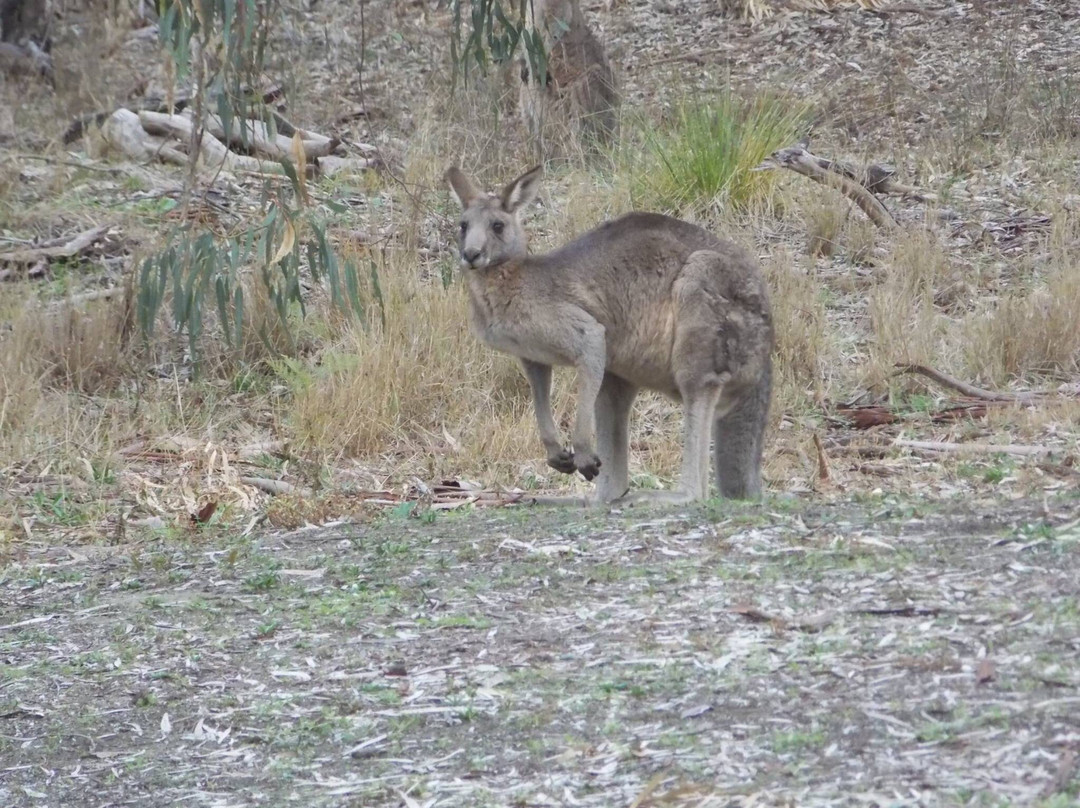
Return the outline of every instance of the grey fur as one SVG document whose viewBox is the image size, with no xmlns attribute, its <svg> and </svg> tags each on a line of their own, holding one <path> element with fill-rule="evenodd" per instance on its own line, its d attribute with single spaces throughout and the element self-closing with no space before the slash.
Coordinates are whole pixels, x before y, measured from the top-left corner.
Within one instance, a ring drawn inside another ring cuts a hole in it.
<svg viewBox="0 0 1080 808">
<path fill-rule="evenodd" d="M 463 209 L 458 241 L 470 300 L 471 323 L 477 336 L 491 347 L 518 357 L 531 386 L 540 435 L 552 468 L 597 480 L 597 499 L 604 503 L 626 496 L 628 488 L 629 412 L 638 389 L 654 389 L 684 403 L 684 447 L 680 482 L 675 491 L 642 493 L 633 498 L 681 502 L 707 498 L 709 438 L 715 437 L 715 470 L 721 495 L 751 499 L 760 496 L 762 443 L 771 392 L 772 318 L 765 281 L 758 262 L 741 248 L 687 222 L 653 213 L 632 213 L 599 226 L 555 251 L 530 257 L 519 213 L 535 197 L 542 172 L 538 166 L 507 185 L 500 195 L 482 193 L 456 166 L 445 177 Z M 578 399 L 570 449 L 564 446 L 552 416 L 549 396 L 552 365 L 569 365 L 577 370 Z"/>
</svg>

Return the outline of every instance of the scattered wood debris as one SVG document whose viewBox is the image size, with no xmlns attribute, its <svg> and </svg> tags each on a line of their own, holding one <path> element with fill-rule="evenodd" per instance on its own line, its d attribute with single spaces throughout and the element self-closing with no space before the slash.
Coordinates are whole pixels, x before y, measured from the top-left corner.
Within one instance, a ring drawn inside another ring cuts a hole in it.
<svg viewBox="0 0 1080 808">
<path fill-rule="evenodd" d="M 1021 392 L 1017 393 L 992 391 L 983 389 L 956 379 L 938 370 L 917 364 L 897 364 L 897 375 L 906 373 L 922 375 L 934 381 L 942 386 L 956 391 L 967 397 L 989 402 L 1025 402 L 1042 401 L 1052 394 L 1043 392 Z"/>
</svg>

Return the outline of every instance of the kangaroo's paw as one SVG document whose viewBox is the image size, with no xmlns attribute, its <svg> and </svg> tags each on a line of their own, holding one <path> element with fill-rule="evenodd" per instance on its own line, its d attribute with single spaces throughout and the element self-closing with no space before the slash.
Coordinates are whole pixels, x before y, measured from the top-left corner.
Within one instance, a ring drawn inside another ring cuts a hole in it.
<svg viewBox="0 0 1080 808">
<path fill-rule="evenodd" d="M 555 454 L 548 455 L 547 462 L 550 467 L 564 474 L 573 474 L 577 469 L 574 454 L 570 451 L 566 449 L 561 449 Z"/>
<path fill-rule="evenodd" d="M 574 464 L 576 468 L 586 480 L 591 481 L 599 475 L 600 471 L 601 462 L 599 458 L 595 453 L 589 452 L 574 454 Z"/>
</svg>

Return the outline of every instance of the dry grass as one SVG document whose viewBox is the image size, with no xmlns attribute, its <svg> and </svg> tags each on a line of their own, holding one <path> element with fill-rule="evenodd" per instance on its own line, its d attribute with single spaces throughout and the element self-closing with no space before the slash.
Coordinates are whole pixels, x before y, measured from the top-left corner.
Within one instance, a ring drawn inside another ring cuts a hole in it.
<svg viewBox="0 0 1080 808">
<path fill-rule="evenodd" d="M 869 313 L 873 339 L 865 372 L 866 383 L 870 386 L 883 385 L 897 362 L 937 365 L 943 346 L 941 340 L 945 324 L 944 317 L 935 302 L 936 294 L 951 272 L 947 257 L 929 234 L 916 231 L 898 237 L 891 254 L 880 269 L 880 277 L 869 295 Z"/>
<path fill-rule="evenodd" d="M 962 323 L 960 337 L 965 359 L 974 376 L 995 384 L 1003 384 L 1012 378 L 1028 378 L 1041 375 L 1062 379 L 1073 377 L 1080 369 L 1080 328 L 1077 323 L 1080 310 L 1080 265 L 1071 264 L 1057 266 L 1045 284 L 1033 290 L 1013 293 L 999 301 L 970 314 Z"/>
<path fill-rule="evenodd" d="M 807 235 L 807 254 L 813 257 L 831 257 L 837 253 L 841 244 L 841 238 L 844 226 L 851 214 L 850 205 L 846 205 L 834 200 L 824 200 L 819 204 L 808 206 L 805 216 L 805 224 Z"/>
<path fill-rule="evenodd" d="M 829 343 L 823 286 L 802 266 L 798 265 L 790 255 L 780 253 L 767 266 L 776 332 L 776 349 L 777 411 L 821 401 L 823 376 L 826 366 L 836 359 L 836 355 Z"/>
<path fill-rule="evenodd" d="M 389 479 L 471 477 L 492 485 L 578 485 L 544 466 L 526 383 L 513 360 L 486 349 L 469 333 L 465 295 L 449 245 L 457 214 L 440 178 L 454 161 L 495 189 L 530 166 L 523 126 L 512 108 L 515 83 L 493 73 L 453 97 L 433 95 L 389 174 L 334 179 L 316 187 L 317 196 L 345 193 L 365 199 L 363 228 L 383 240 L 367 247 L 351 247 L 356 221 L 338 221 L 330 234 L 365 269 L 374 260 L 383 292 L 385 325 L 371 306 L 368 328 L 344 318 L 313 288 L 305 321 L 291 314 L 296 344 L 289 343 L 258 283 L 246 286 L 250 319 L 240 352 L 209 342 L 203 379 L 192 381 L 184 340 L 163 327 L 149 347 L 131 330 L 124 298 L 77 308 L 38 302 L 36 285 L 6 284 L 0 308 L 0 468 L 85 474 L 87 468 L 115 467 L 120 477 L 137 467 L 118 451 L 129 444 L 183 436 L 214 446 L 273 439 L 287 443 L 292 456 L 337 471 L 356 461 Z M 892 376 L 896 362 L 920 362 L 986 385 L 1049 387 L 1080 372 L 1080 241 L 1068 179 L 1075 155 L 1059 140 L 1064 122 L 1033 123 L 1024 158 L 1037 167 L 1042 198 L 1015 202 L 1054 213 L 1053 227 L 1040 242 L 1005 260 L 984 244 L 959 248 L 946 229 L 908 220 L 896 237 L 885 237 L 845 202 L 794 176 L 754 174 L 753 187 L 742 184 L 745 168 L 793 137 L 802 115 L 775 104 L 745 148 L 724 151 L 713 136 L 738 124 L 735 98 L 722 121 L 683 108 L 679 125 L 661 116 L 646 119 L 665 157 L 694 156 L 644 186 L 640 169 L 658 154 L 639 130 L 624 126 L 617 159 L 588 161 L 581 155 L 549 165 L 541 202 L 527 222 L 534 250 L 547 250 L 632 207 L 682 207 L 702 225 L 765 256 L 777 327 L 776 386 L 766 473 L 777 484 L 813 476 L 811 430 L 820 424 L 820 405 L 869 388 L 877 396 L 925 389 L 920 381 Z M 70 174 L 58 170 L 40 180 L 33 197 L 14 157 L 0 162 L 0 186 L 19 198 L 0 204 L 0 226 L 21 238 L 66 231 L 104 215 L 93 190 L 104 183 L 96 175 L 73 192 Z M 634 413 L 632 470 L 638 484 L 661 484 L 679 465 L 681 414 L 677 405 L 651 394 L 641 396 Z M 1035 91 L 992 95 L 1022 98 L 1006 112 L 1016 137 L 1000 143 L 973 141 L 963 124 L 917 158 L 938 193 L 952 176 L 987 164 L 1011 166 L 1024 110 Z M 556 417 L 566 429 L 574 400 L 572 372 L 556 373 Z M 1010 421 L 1020 439 L 1039 435 L 1043 417 L 1027 411 Z M 143 220 L 143 248 L 152 250 L 166 223 Z M 969 197 L 942 201 L 974 220 Z M 666 199 L 658 202 L 656 182 L 674 177 Z M 1076 417 L 1067 406 L 1048 417 L 1056 424 Z M 21 109 L 15 114 L 20 127 L 37 120 Z M 715 161 L 732 170 L 704 176 Z"/>
</svg>

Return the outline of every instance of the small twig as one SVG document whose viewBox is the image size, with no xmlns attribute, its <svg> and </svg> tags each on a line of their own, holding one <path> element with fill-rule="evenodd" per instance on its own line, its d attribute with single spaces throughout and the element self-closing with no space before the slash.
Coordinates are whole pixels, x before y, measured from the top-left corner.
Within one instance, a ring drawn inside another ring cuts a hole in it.
<svg viewBox="0 0 1080 808">
<path fill-rule="evenodd" d="M 639 66 L 638 70 L 643 70 L 670 63 L 680 61 L 697 61 L 712 56 L 727 54 L 732 49 L 729 47 L 720 47 L 718 48 L 710 48 L 680 53 L 656 59 L 646 62 Z"/>
<path fill-rule="evenodd" d="M 240 477 L 240 482 L 275 496 L 282 495 L 297 494 L 301 496 L 310 497 L 314 493 L 309 489 L 303 488 L 299 488 L 287 482 L 283 481 L 260 477 L 248 476 Z"/>
<path fill-rule="evenodd" d="M 897 363 L 897 375 L 908 373 L 922 375 L 949 389 L 955 390 L 965 396 L 986 401 L 1007 402 L 1025 402 L 1038 401 L 1047 398 L 1048 394 L 1040 392 L 1026 392 L 1016 393 L 991 391 L 965 383 L 935 369 L 917 364 L 909 364 Z"/>
<path fill-rule="evenodd" d="M 71 160 L 66 160 L 52 157 L 45 155 L 36 155 L 20 153 L 13 156 L 20 160 L 32 160 L 46 163 L 54 165 L 60 165 L 92 171 L 107 174 L 112 176 L 121 175 L 126 175 L 130 172 L 125 168 L 92 164 Z"/>
<path fill-rule="evenodd" d="M 827 456 L 825 448 L 819 435 L 815 432 L 813 435 L 813 441 L 817 451 L 818 473 L 818 481 L 821 483 L 827 483 L 831 482 L 831 475 Z"/>
<path fill-rule="evenodd" d="M 0 631 L 10 630 L 36 624 L 47 622 L 55 618 L 57 615 L 46 615 L 28 619 L 5 625 L 0 625 Z"/>
<path fill-rule="evenodd" d="M 23 264 L 31 264 L 44 259 L 73 257 L 89 247 L 108 231 L 113 226 L 109 224 L 93 228 L 77 234 L 64 243 L 12 251 L 0 252 L 0 262 Z"/>
</svg>

